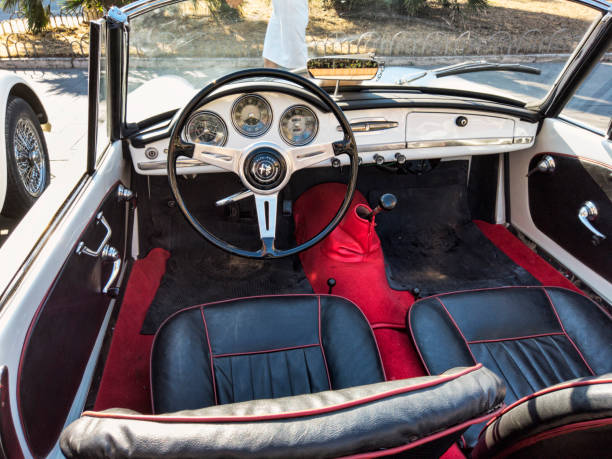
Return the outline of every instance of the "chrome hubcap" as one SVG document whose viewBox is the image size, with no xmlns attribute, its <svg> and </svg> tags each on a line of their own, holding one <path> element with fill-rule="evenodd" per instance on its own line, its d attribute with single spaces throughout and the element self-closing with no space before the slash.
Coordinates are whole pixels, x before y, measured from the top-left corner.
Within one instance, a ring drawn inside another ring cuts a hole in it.
<svg viewBox="0 0 612 459">
<path fill-rule="evenodd" d="M 22 118 L 18 120 L 13 137 L 14 155 L 21 180 L 27 192 L 33 197 L 38 197 L 44 191 L 46 172 L 46 167 L 40 139 L 37 131 L 33 123 L 28 119 Z"/>
</svg>

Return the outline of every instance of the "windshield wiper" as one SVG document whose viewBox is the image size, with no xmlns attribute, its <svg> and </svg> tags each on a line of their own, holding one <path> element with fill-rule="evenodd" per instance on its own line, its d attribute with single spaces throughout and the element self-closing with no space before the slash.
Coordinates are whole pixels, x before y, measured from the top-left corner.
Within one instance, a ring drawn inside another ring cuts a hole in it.
<svg viewBox="0 0 612 459">
<path fill-rule="evenodd" d="M 541 70 L 537 68 L 521 64 L 501 63 L 492 63 L 482 60 L 480 61 L 468 61 L 453 65 L 416 73 L 400 79 L 397 84 L 406 84 L 422 78 L 430 74 L 437 78 L 468 73 L 488 71 L 509 71 L 541 75 Z"/>
</svg>

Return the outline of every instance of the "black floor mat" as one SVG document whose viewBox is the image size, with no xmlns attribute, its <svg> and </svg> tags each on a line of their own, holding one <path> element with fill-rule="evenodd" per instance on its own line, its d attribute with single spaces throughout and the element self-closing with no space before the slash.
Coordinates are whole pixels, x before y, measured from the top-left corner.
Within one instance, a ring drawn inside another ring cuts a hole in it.
<svg viewBox="0 0 612 459">
<path fill-rule="evenodd" d="M 165 319 L 178 310 L 194 305 L 221 300 L 259 295 L 313 292 L 297 256 L 271 260 L 253 260 L 231 255 L 213 246 L 201 237 L 191 228 L 175 206 L 158 205 L 151 207 L 155 213 L 147 217 L 146 224 L 151 225 L 149 231 L 153 239 L 151 245 L 165 247 L 172 253 L 155 297 L 148 310 L 141 330 L 141 334 L 154 334 Z M 232 194 L 235 190 L 225 184 L 231 180 L 218 174 L 209 174 L 213 176 L 203 186 L 201 182 L 183 182 L 184 192 L 190 199 L 189 206 L 214 234 L 224 237 L 229 242 L 245 249 L 257 249 L 260 244 L 252 197 L 246 200 L 233 210 L 234 218 L 223 217 L 218 213 L 224 211 L 211 205 L 212 200 Z M 293 246 L 293 217 L 279 217 L 277 224 L 277 243 L 281 248 Z M 162 196 L 160 200 L 172 200 L 171 196 L 164 195 L 166 183 L 156 184 L 152 196 Z M 205 189 L 207 193 L 197 193 L 198 188 Z"/>
<path fill-rule="evenodd" d="M 380 238 L 387 266 L 387 276 L 391 287 L 397 290 L 411 290 L 417 287 L 423 296 L 452 291 L 513 285 L 539 285 L 538 281 L 526 271 L 511 260 L 486 238 L 471 220 L 467 198 L 467 161 L 443 162 L 431 172 L 403 183 L 402 188 L 373 190 L 368 193 L 369 204 L 375 204 L 382 193 L 393 192 L 398 198 L 398 205 L 394 211 L 377 216 L 377 232 Z M 399 187 L 397 179 L 390 187 Z"/>
</svg>

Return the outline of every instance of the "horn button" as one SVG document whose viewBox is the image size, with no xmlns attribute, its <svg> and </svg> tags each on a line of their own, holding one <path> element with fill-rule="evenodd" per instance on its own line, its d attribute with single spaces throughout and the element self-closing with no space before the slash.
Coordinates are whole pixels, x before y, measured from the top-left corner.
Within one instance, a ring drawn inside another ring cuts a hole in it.
<svg viewBox="0 0 612 459">
<path fill-rule="evenodd" d="M 273 189 L 282 183 L 286 175 L 287 169 L 285 160 L 280 153 L 270 148 L 260 148 L 251 152 L 247 157 L 244 163 L 244 175 L 246 179 L 254 188 L 262 190 L 269 190 Z"/>
</svg>

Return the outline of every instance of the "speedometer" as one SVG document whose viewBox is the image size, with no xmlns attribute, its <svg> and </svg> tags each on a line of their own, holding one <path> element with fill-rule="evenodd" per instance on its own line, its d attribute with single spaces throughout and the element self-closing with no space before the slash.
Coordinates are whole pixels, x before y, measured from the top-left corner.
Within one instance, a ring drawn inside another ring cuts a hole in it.
<svg viewBox="0 0 612 459">
<path fill-rule="evenodd" d="M 232 121 L 235 128 L 242 134 L 248 137 L 256 137 L 262 135 L 270 128 L 272 121 L 272 110 L 269 104 L 263 97 L 253 94 L 248 94 L 237 99 L 232 108 Z"/>
<path fill-rule="evenodd" d="M 189 119 L 185 127 L 184 136 L 188 142 L 195 143 L 219 146 L 223 146 L 227 140 L 227 127 L 221 118 L 214 113 L 207 111 L 201 111 L 192 115 Z"/>
<path fill-rule="evenodd" d="M 298 146 L 307 144 L 313 140 L 317 133 L 318 129 L 318 120 L 314 112 L 306 106 L 297 105 L 289 108 L 283 113 L 280 122 L 280 131 L 281 135 L 286 142 L 291 145 Z"/>
</svg>

